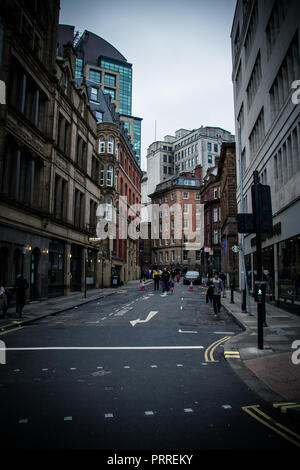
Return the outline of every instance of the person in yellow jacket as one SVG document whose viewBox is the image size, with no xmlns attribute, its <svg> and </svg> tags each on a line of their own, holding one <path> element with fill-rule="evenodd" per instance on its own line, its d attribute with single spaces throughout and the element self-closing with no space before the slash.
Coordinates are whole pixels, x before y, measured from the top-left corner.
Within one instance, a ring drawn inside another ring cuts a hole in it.
<svg viewBox="0 0 300 470">
<path fill-rule="evenodd" d="M 160 276 L 160 272 L 156 269 L 154 269 L 153 272 L 154 288 L 155 291 L 159 291 Z"/>
</svg>

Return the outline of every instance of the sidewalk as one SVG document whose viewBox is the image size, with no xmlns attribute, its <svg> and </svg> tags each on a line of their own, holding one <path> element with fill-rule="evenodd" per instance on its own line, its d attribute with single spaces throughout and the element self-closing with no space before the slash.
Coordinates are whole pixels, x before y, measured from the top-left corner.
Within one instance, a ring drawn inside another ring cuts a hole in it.
<svg viewBox="0 0 300 470">
<path fill-rule="evenodd" d="M 234 336 L 224 344 L 224 354 L 226 359 L 237 373 L 246 383 L 252 389 L 264 399 L 272 403 L 281 402 L 293 402 L 299 406 L 287 409 L 289 413 L 293 410 L 300 414 L 300 365 L 292 363 L 292 354 L 297 350 L 292 348 L 293 341 L 300 340 L 300 317 L 266 303 L 266 327 L 264 327 L 264 349 L 258 349 L 257 340 L 257 304 L 251 296 L 250 298 L 251 314 L 241 312 L 241 293 L 234 291 L 234 303 L 231 303 L 230 289 L 226 291 L 226 298 L 222 298 L 222 304 L 244 330 L 241 334 Z M 229 351 L 236 351 L 230 357 Z M 296 357 L 300 359 L 300 352 Z"/>
<path fill-rule="evenodd" d="M 140 288 L 140 280 L 133 280 L 120 287 L 116 287 L 100 289 L 95 289 L 87 290 L 86 299 L 84 293 L 85 292 L 74 292 L 67 296 L 61 296 L 41 301 L 30 302 L 25 305 L 24 310 L 23 318 L 19 320 L 14 307 L 10 307 L 7 312 L 8 318 L 0 317 L 0 332 L 13 328 L 25 325 L 37 320 L 51 315 L 55 315 L 60 313 L 80 306 L 87 303 L 101 299 L 119 292 L 126 292 L 127 289 Z M 153 281 L 150 280 L 146 280 L 145 285 Z"/>
</svg>

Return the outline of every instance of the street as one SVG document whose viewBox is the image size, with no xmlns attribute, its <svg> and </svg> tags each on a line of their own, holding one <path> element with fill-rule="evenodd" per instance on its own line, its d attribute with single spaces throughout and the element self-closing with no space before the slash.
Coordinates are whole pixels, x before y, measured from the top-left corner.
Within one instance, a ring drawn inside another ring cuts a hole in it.
<svg viewBox="0 0 300 470">
<path fill-rule="evenodd" d="M 91 302 L 55 316 L 50 316 L 28 326 L 0 335 L 7 348 L 7 365 L 0 365 L 1 441 L 1 449 L 37 449 L 154 450 L 213 450 L 256 449 L 297 450 L 290 430 L 296 432 L 296 423 L 273 408 L 248 389 L 227 363 L 224 354 L 227 339 L 242 331 L 221 307 L 219 318 L 214 318 L 212 306 L 206 303 L 204 287 L 195 286 L 193 291 L 181 283 L 175 285 L 174 294 L 155 293 L 152 283 L 146 286 L 146 290 L 123 288 L 104 300 Z M 270 417 L 274 429 L 279 421 L 287 430 L 282 435 L 263 423 L 268 421 L 265 416 Z M 253 412 L 262 419 L 255 419 Z"/>
</svg>

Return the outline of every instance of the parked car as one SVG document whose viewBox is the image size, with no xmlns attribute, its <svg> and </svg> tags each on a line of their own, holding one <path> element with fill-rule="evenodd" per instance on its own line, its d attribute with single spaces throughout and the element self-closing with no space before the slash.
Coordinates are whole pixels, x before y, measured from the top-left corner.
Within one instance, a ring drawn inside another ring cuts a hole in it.
<svg viewBox="0 0 300 470">
<path fill-rule="evenodd" d="M 193 284 L 201 284 L 202 282 L 201 275 L 196 271 L 187 271 L 183 279 L 183 282 L 186 286 L 187 284 L 189 285 L 192 280 Z"/>
</svg>

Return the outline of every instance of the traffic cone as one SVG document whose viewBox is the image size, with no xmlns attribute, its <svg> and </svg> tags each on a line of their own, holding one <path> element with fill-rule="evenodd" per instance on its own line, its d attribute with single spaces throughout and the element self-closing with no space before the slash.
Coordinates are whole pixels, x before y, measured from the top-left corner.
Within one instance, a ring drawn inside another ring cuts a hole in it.
<svg viewBox="0 0 300 470">
<path fill-rule="evenodd" d="M 192 291 L 193 291 L 193 285 L 192 280 L 190 283 L 189 290 Z"/>
<path fill-rule="evenodd" d="M 141 290 L 145 290 L 145 284 L 143 279 L 141 285 Z"/>
</svg>

